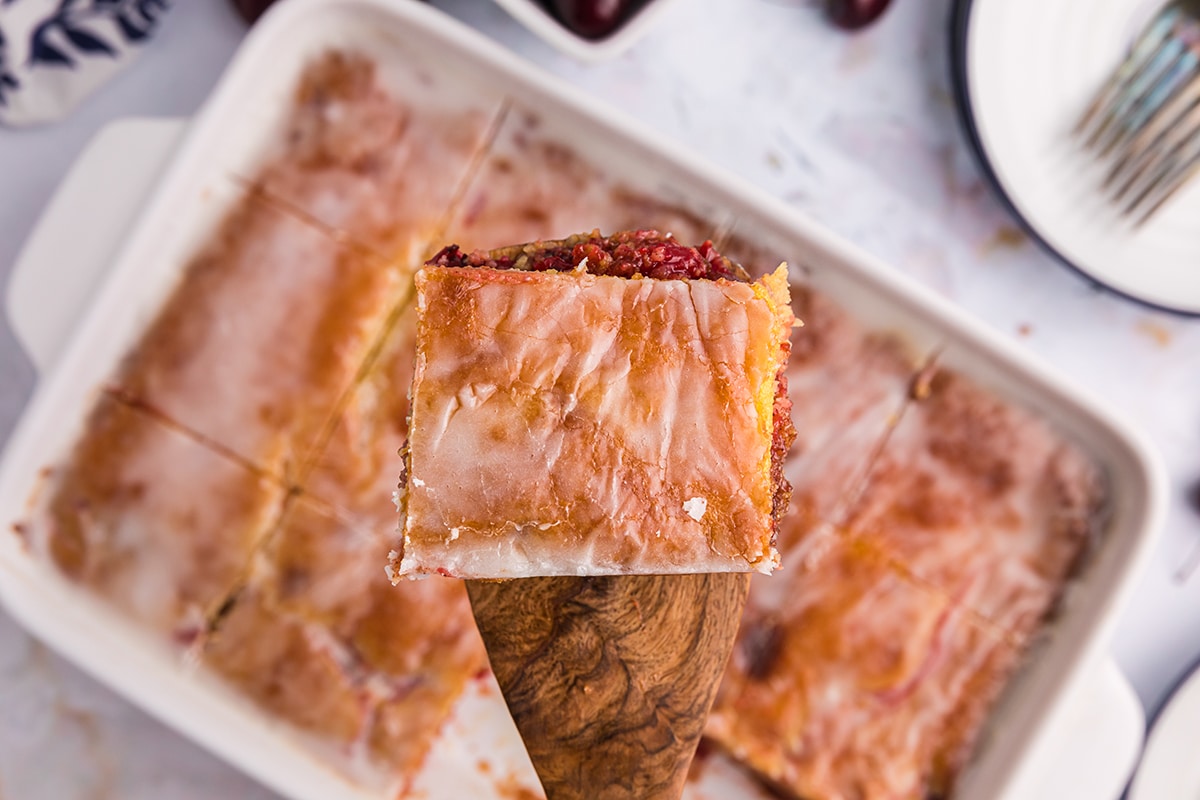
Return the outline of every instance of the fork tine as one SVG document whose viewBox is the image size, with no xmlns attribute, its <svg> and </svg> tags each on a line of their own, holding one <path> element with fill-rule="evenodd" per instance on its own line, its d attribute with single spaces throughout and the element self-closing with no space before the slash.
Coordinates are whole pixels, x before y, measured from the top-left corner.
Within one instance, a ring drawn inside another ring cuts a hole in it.
<svg viewBox="0 0 1200 800">
<path fill-rule="evenodd" d="M 1177 193 L 1200 168 L 1200 136 L 1196 136 L 1198 128 L 1192 127 L 1183 147 L 1164 164 L 1160 174 L 1134 202 L 1126 207 L 1125 214 L 1130 215 L 1138 215 L 1134 227 L 1140 227 L 1173 196 Z"/>
<path fill-rule="evenodd" d="M 1127 84 L 1142 71 L 1169 34 L 1179 13 L 1173 5 L 1161 11 L 1141 33 L 1123 62 L 1098 91 L 1076 125 L 1074 133 L 1085 138 L 1094 121 L 1111 117 L 1112 107 L 1117 97 L 1121 96 Z"/>
<path fill-rule="evenodd" d="M 1118 207 L 1122 216 L 1133 218 L 1135 227 L 1141 227 L 1200 170 L 1200 0 L 1171 0 L 1139 34 L 1124 61 L 1098 91 L 1073 130 L 1085 148 L 1108 166 L 1100 188 Z"/>
<path fill-rule="evenodd" d="M 1200 71 L 1184 84 L 1170 101 L 1156 112 L 1136 134 L 1123 145 L 1101 187 L 1107 189 L 1119 187 L 1115 193 L 1118 198 L 1133 180 L 1150 168 L 1155 161 L 1171 150 L 1172 133 L 1187 129 L 1186 120 L 1200 102 Z"/>
<path fill-rule="evenodd" d="M 1151 141 L 1158 137 L 1163 131 L 1172 127 L 1176 121 L 1182 118 L 1200 98 L 1200 67 L 1188 75 L 1186 80 L 1181 83 L 1170 96 L 1147 117 L 1132 136 L 1119 143 L 1116 155 L 1119 160 L 1126 160 L 1146 149 Z"/>
<path fill-rule="evenodd" d="M 1150 94 L 1158 83 L 1171 73 L 1188 52 L 1186 46 L 1174 34 L 1174 25 L 1171 36 L 1152 57 L 1143 70 L 1132 79 L 1124 91 L 1116 100 L 1111 114 L 1103 120 L 1086 143 L 1088 147 L 1098 148 L 1104 155 L 1110 150 L 1113 142 L 1123 129 L 1128 128 L 1132 110 Z"/>
<path fill-rule="evenodd" d="M 1127 195 L 1131 195 L 1133 199 L 1125 199 L 1125 196 L 1115 199 L 1123 203 L 1120 212 L 1123 217 L 1137 216 L 1139 208 L 1143 208 L 1149 197 L 1154 191 L 1154 187 L 1160 182 L 1161 178 L 1169 172 L 1171 166 L 1166 160 L 1157 165 L 1153 173 L 1149 173 L 1149 177 L 1137 181 L 1128 188 Z M 1140 225 L 1140 219 L 1134 226 Z"/>
<path fill-rule="evenodd" d="M 1178 31 L 1178 40 L 1183 48 L 1178 58 L 1174 60 L 1168 70 L 1135 101 L 1124 116 L 1123 124 L 1114 128 L 1116 135 L 1110 138 L 1100 151 L 1102 156 L 1107 156 L 1127 143 L 1151 120 L 1160 114 L 1164 109 L 1195 77 L 1200 66 L 1200 34 L 1194 25 L 1188 24 Z"/>
<path fill-rule="evenodd" d="M 1140 228 L 1193 177 L 1200 171 L 1200 151 L 1192 155 L 1190 161 L 1182 165 L 1178 171 L 1174 173 L 1165 187 L 1160 185 L 1161 190 L 1153 200 L 1137 218 L 1134 223 L 1134 228 Z"/>
<path fill-rule="evenodd" d="M 1131 208 L 1140 204 L 1153 192 L 1155 185 L 1161 182 L 1172 171 L 1172 166 L 1179 158 L 1187 142 L 1185 128 L 1181 128 L 1165 134 L 1163 144 L 1150 151 L 1145 163 L 1134 173 L 1113 193 L 1112 199 L 1119 204 L 1126 204 Z M 1184 120 L 1188 123 L 1186 130 L 1191 131 L 1195 120 Z"/>
</svg>

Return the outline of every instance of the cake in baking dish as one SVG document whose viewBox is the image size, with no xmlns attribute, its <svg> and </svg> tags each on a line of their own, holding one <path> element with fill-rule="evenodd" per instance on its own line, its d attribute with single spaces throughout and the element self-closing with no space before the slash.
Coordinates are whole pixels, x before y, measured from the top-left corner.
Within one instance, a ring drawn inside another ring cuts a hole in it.
<svg viewBox="0 0 1200 800">
<path fill-rule="evenodd" d="M 126 613 L 179 642 L 190 643 L 203 631 L 207 620 L 236 585 L 251 555 L 273 529 L 287 488 L 200 443 L 165 420 L 108 393 L 101 395 L 69 457 L 49 470 L 47 487 L 28 526 L 32 545 L 71 578 L 105 596 Z"/>
<path fill-rule="evenodd" d="M 773 543 L 777 514 L 787 506 L 788 489 L 780 468 L 792 437 L 783 373 L 792 323 L 784 266 L 755 283 L 738 280 L 738 268 L 705 243 L 696 249 L 653 231 L 630 231 L 603 237 L 597 233 L 469 255 L 449 246 L 416 275 L 418 313 L 415 369 L 402 501 L 402 545 L 394 566 L 396 575 L 431 573 L 467 578 L 508 578 L 547 575 L 659 574 L 690 572 L 770 571 L 779 563 Z"/>
<path fill-rule="evenodd" d="M 622 551 L 616 527 L 589 526 L 588 565 L 767 569 L 780 553 L 782 570 L 754 577 L 743 625 L 707 730 L 708 739 L 784 797 L 830 800 L 950 796 L 997 698 L 1044 623 L 1102 523 L 1105 484 L 1094 464 L 1043 419 L 907 347 L 902 338 L 848 314 L 819 283 L 793 268 L 790 312 L 775 277 L 741 283 L 732 261 L 763 277 L 796 251 L 717 213 L 710 219 L 620 182 L 613 163 L 575 153 L 537 111 L 412 65 L 387 74 L 364 56 L 332 52 L 315 59 L 301 81 L 276 146 L 184 268 L 178 287 L 101 394 L 74 447 L 52 466 L 20 532 L 33 552 L 155 634 L 188 650 L 318 757 L 382 796 L 394 796 L 413 779 L 468 682 L 487 670 L 461 582 L 447 579 L 390 583 L 383 566 L 401 542 L 392 498 L 408 428 L 409 388 L 418 373 L 414 423 L 443 461 L 411 464 L 407 497 L 415 532 L 429 535 L 405 556 L 456 575 L 512 563 L 526 573 L 555 556 L 515 542 L 518 527 L 541 543 L 563 536 L 556 501 L 584 497 L 598 520 L 626 518 L 642 550 Z M 603 273 L 604 247 L 583 259 L 553 245 L 473 255 L 474 250 L 597 227 L 607 230 L 654 227 L 684 241 L 715 240 L 728 260 L 700 247 L 696 274 Z M 555 411 L 546 430 L 494 402 L 513 375 L 548 390 L 524 396 Z M 639 391 L 632 367 L 652 355 L 705 378 L 698 393 L 650 379 Z M 449 348 L 471 384 L 447 401 L 450 376 L 416 360 L 419 315 L 428 327 L 422 348 Z M 548 442 L 591 449 L 594 471 L 548 470 Z M 555 338 L 596 356 L 601 382 L 553 361 Z M 696 490 L 675 496 L 652 493 L 649 464 L 684 471 Z M 469 553 L 481 518 L 516 522 L 498 535 L 502 554 Z M 709 350 L 673 350 L 644 331 L 671 320 Z M 789 313 L 804 324 L 791 329 L 786 399 L 773 381 Z M 562 324 L 588 308 L 637 319 L 637 326 Z M 432 424 L 474 404 L 480 411 L 461 439 Z M 653 395 L 641 420 L 625 405 L 603 405 L 617 390 Z M 798 436 L 785 461 L 776 423 L 789 403 Z M 655 420 L 672 433 L 665 451 L 632 434 Z M 433 259 L 416 303 L 413 276 L 445 240 L 465 245 Z M 613 460 L 618 430 L 639 459 Z M 609 353 L 628 357 L 630 372 L 613 371 Z M 593 306 L 548 301 L 574 292 Z M 454 496 L 421 494 L 439 480 Z M 708 457 L 740 466 L 706 471 Z M 794 487 L 788 502 L 778 470 Z M 554 271 L 529 272 L 539 258 Z"/>
<path fill-rule="evenodd" d="M 125 394 L 173 419 L 182 428 L 220 445 L 255 468 L 292 483 L 300 482 L 345 394 L 394 311 L 412 292 L 411 274 L 449 219 L 456 195 L 486 144 L 501 101 L 483 90 L 432 77 L 414 65 L 384 85 L 369 59 L 332 52 L 313 65 L 295 92 L 293 112 L 280 130 L 281 142 L 258 176 L 230 176 L 229 185 L 243 188 L 232 210 L 189 262 L 176 289 L 112 380 Z"/>
<path fill-rule="evenodd" d="M 790 559 L 803 536 L 801 517 L 787 520 L 779 541 L 788 568 L 753 586 L 731 660 L 706 727 L 707 738 L 760 775 L 783 796 L 829 800 L 860 798 L 922 798 L 947 796 L 966 761 L 992 705 L 1018 661 L 1020 649 L 954 599 L 911 580 L 870 547 L 837 535 L 801 558 Z"/>
<path fill-rule="evenodd" d="M 936 368 L 927 371 L 917 393 L 871 467 L 862 491 L 840 522 L 848 536 L 882 551 L 904 573 L 969 607 L 1017 641 L 1024 642 L 1036 633 L 1104 518 L 1105 479 L 1093 463 L 1038 416 L 1002 400 L 952 369 Z"/>
<path fill-rule="evenodd" d="M 256 557 L 244 584 L 209 636 L 201 659 L 261 706 L 306 731 L 318 732 L 342 753 L 345 766 L 363 779 L 411 775 L 418 769 L 451 708 L 468 682 L 486 668 L 486 655 L 469 611 L 464 585 L 451 581 L 420 581 L 392 587 L 381 566 L 393 541 L 389 529 L 368 527 L 323 502 L 306 496 L 291 499 L 274 536 Z"/>
</svg>

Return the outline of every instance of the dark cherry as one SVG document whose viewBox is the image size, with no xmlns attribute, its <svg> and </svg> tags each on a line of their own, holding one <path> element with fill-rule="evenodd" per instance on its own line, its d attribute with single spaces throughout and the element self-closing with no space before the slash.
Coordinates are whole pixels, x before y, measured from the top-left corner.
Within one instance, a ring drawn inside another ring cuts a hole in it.
<svg viewBox="0 0 1200 800">
<path fill-rule="evenodd" d="M 886 9 L 889 5 L 890 0 L 829 0 L 827 8 L 830 19 L 838 26 L 848 30 L 853 30 L 865 27 L 876 20 Z"/>
<path fill-rule="evenodd" d="M 573 32 L 585 38 L 596 39 L 606 36 L 614 31 L 619 26 L 638 3 L 638 0 L 549 0 L 548 5 L 562 23 Z"/>
</svg>

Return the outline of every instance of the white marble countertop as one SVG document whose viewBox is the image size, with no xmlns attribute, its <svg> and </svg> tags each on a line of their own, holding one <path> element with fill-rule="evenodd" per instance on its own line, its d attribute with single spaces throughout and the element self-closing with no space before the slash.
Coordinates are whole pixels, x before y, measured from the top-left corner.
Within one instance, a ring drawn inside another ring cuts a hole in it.
<svg viewBox="0 0 1200 800">
<path fill-rule="evenodd" d="M 1172 480 L 1171 511 L 1153 559 L 1120 626 L 1112 650 L 1150 712 L 1200 652 L 1200 577 L 1180 582 L 1175 575 L 1200 540 L 1200 517 L 1187 496 L 1200 482 L 1200 323 L 1152 312 L 1097 290 L 1029 244 L 984 187 L 956 123 L 948 85 L 946 46 L 949 0 L 897 0 L 879 25 L 852 37 L 828 27 L 812 0 L 695 0 L 673 4 L 642 43 L 617 61 L 586 67 L 554 52 L 487 0 L 436 0 L 436 4 L 595 96 L 638 116 L 688 147 L 791 203 L 977 315 L 1142 428 L 1162 455 Z M 0 610 L 0 798 L 7 800 L 270 797 L 267 792 L 116 697 L 33 640 Z M 84 144 L 105 122 L 126 116 L 190 115 L 202 102 L 246 30 L 225 0 L 176 2 L 160 36 L 139 61 L 63 122 L 40 130 L 0 132 L 0 288 L 40 211 Z M 33 371 L 6 326 L 0 328 L 0 443 L 8 436 L 35 382 Z"/>
</svg>

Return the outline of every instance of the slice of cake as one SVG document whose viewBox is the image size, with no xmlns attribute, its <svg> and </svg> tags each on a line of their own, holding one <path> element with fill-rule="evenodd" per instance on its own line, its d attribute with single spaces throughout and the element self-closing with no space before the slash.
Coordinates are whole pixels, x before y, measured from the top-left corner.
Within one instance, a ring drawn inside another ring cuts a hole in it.
<svg viewBox="0 0 1200 800">
<path fill-rule="evenodd" d="M 417 276 L 418 325 L 408 444 L 402 490 L 402 549 L 392 561 L 395 575 L 434 573 L 467 578 L 509 578 L 545 575 L 658 574 L 753 571 L 769 572 L 779 563 L 773 536 L 790 491 L 782 474 L 782 461 L 793 435 L 783 373 L 792 323 L 785 266 L 754 284 L 707 242 L 695 249 L 651 230 L 601 237 L 595 234 L 468 255 L 454 246 L 442 250 Z"/>
<path fill-rule="evenodd" d="M 293 498 L 275 534 L 256 559 L 247 583 L 232 599 L 205 646 L 203 661 L 261 707 L 318 737 L 347 757 L 341 766 L 363 779 L 377 779 L 390 786 L 410 778 L 422 765 L 430 746 L 468 681 L 488 665 L 472 619 L 464 586 L 458 581 L 420 581 L 392 587 L 381 568 L 389 546 L 387 532 L 361 527 L 306 495 Z"/>
<path fill-rule="evenodd" d="M 1105 477 L 1084 453 L 1039 417 L 992 394 L 954 370 L 942 368 L 932 372 L 918 399 L 905 413 L 871 471 L 868 484 L 845 521 L 848 535 L 887 554 L 902 570 L 1002 627 L 1015 641 L 1024 642 L 1036 633 L 1101 528 L 1107 495 Z"/>
<path fill-rule="evenodd" d="M 705 731 L 707 737 L 769 783 L 780 797 L 826 800 L 947 797 L 982 730 L 988 713 L 1020 657 L 1003 637 L 979 623 L 965 610 L 939 594 L 904 578 L 878 553 L 842 538 L 809 562 L 792 559 L 784 543 L 787 568 L 771 578 L 773 592 L 752 590 L 732 657 Z M 791 527 L 802 519 L 790 516 L 780 538 L 791 539 Z"/>
<path fill-rule="evenodd" d="M 65 575 L 97 592 L 130 616 L 189 645 L 241 576 L 251 555 L 276 524 L 287 489 L 206 446 L 156 416 L 108 394 L 101 394 L 73 451 L 64 461 L 47 471 L 41 497 L 25 527 L 35 550 L 44 553 Z"/>
</svg>

